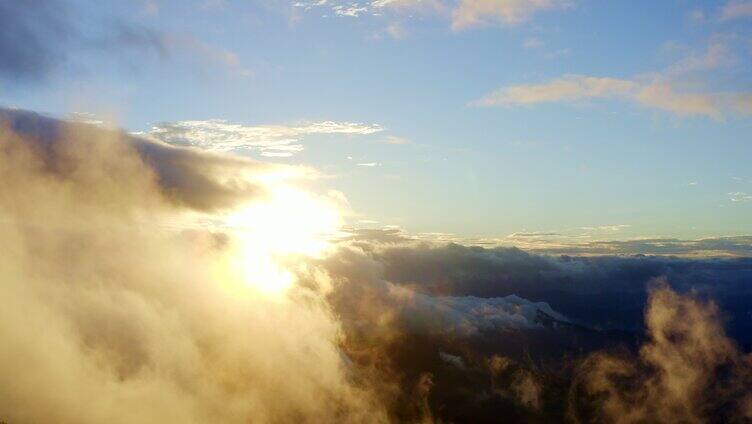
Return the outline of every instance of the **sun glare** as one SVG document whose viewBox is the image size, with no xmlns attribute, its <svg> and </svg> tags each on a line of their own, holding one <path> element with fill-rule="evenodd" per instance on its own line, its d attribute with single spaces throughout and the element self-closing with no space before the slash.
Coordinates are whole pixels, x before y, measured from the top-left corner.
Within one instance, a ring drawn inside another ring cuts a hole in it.
<svg viewBox="0 0 752 424">
<path fill-rule="evenodd" d="M 329 239 L 337 232 L 341 225 L 341 216 L 336 205 L 303 191 L 287 186 L 278 186 L 271 190 L 270 197 L 250 204 L 238 212 L 228 217 L 227 223 L 241 242 L 239 249 L 234 260 L 234 267 L 248 285 L 266 294 L 283 294 L 295 281 L 295 276 L 283 262 L 293 256 L 320 257 L 329 245 Z"/>
</svg>

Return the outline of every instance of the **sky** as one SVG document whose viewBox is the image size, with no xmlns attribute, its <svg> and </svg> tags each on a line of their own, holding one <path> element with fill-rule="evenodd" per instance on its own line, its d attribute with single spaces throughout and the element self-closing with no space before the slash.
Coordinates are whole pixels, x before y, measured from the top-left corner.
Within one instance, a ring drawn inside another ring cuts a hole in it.
<svg viewBox="0 0 752 424">
<path fill-rule="evenodd" d="M 324 176 L 317 184 L 344 194 L 350 207 L 348 226 L 373 228 L 398 227 L 409 233 L 477 240 L 517 241 L 522 239 L 621 240 L 640 238 L 694 239 L 752 234 L 752 147 L 749 136 L 752 125 L 752 3 L 736 0 L 725 2 L 677 1 L 650 2 L 566 0 L 502 0 L 246 1 L 201 0 L 184 2 L 152 0 L 105 2 L 43 2 L 33 12 L 8 4 L 7 27 L 17 30 L 2 43 L 24 43 L 25 48 L 3 50 L 5 64 L 0 65 L 0 105 L 89 121 L 107 121 L 132 132 L 166 141 L 281 163 L 314 167 Z"/>
</svg>

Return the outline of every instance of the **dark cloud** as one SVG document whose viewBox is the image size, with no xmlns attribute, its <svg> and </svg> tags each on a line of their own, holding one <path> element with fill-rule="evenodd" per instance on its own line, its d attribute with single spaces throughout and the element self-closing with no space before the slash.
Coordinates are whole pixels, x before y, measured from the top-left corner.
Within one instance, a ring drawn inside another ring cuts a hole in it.
<svg viewBox="0 0 752 424">
<path fill-rule="evenodd" d="M 16 141 L 31 146 L 45 165 L 47 172 L 66 178 L 72 178 L 81 167 L 79 155 L 108 155 L 118 152 L 102 152 L 105 147 L 135 152 L 148 170 L 153 172 L 157 185 L 163 197 L 174 204 L 202 211 L 209 211 L 228 208 L 263 194 L 263 190 L 259 184 L 254 183 L 253 177 L 260 172 L 275 170 L 275 166 L 261 163 L 245 158 L 217 155 L 185 148 L 179 148 L 131 136 L 119 131 L 105 129 L 85 124 L 61 121 L 30 112 L 15 110 L 0 110 L 0 123 L 21 138 Z"/>
<path fill-rule="evenodd" d="M 143 66 L 148 58 L 156 57 L 161 60 L 178 59 L 187 69 L 203 68 L 208 65 L 215 66 L 240 75 L 247 75 L 251 72 L 241 66 L 236 56 L 231 52 L 206 43 L 189 35 L 178 35 L 162 31 L 119 16 L 110 16 L 93 13 L 83 13 L 66 0 L 0 0 L 0 78 L 12 83 L 40 83 L 55 75 L 62 67 L 69 66 L 85 71 L 87 65 L 77 60 L 81 53 L 92 53 L 96 57 L 114 61 L 129 71 Z"/>
<path fill-rule="evenodd" d="M 703 259 L 654 256 L 555 256 L 530 253 L 514 248 L 486 248 L 447 244 L 425 243 L 400 238 L 399 232 L 391 232 L 368 242 L 366 234 L 346 240 L 337 252 L 317 264 L 332 281 L 328 299 L 348 335 L 343 347 L 356 366 L 372 377 L 394 416 L 404 421 L 447 422 L 498 422 L 500 416 L 509 422 L 635 422 L 621 418 L 615 404 L 640 415 L 636 422 L 701 421 L 717 412 L 729 419 L 739 419 L 752 405 L 748 388 L 749 359 L 740 352 L 752 346 L 752 286 L 752 258 Z M 702 375 L 677 389 L 676 382 L 692 367 L 699 367 Z M 682 412 L 678 410 L 695 400 L 708 403 Z M 525 325 L 517 325 L 514 316 L 527 317 Z M 656 288 L 655 278 L 661 278 L 665 285 Z M 621 387 L 622 375 L 632 383 Z M 709 306 L 713 298 L 721 307 Z M 604 393 L 612 399 L 604 403 Z"/>
<path fill-rule="evenodd" d="M 149 53 L 154 53 L 162 59 L 166 59 L 170 56 L 172 48 L 168 38 L 164 33 L 144 25 L 129 23 L 121 19 L 116 19 L 111 22 L 111 29 L 100 38 L 90 40 L 89 44 L 105 52 L 113 48 L 119 51 L 133 51 Z"/>
<path fill-rule="evenodd" d="M 0 5 L 0 77 L 13 81 L 34 82 L 43 80 L 66 59 L 66 49 L 69 41 L 77 36 L 76 30 L 71 23 L 69 11 L 62 2 L 54 0 L 1 0 Z"/>
<path fill-rule="evenodd" d="M 529 253 L 516 248 L 493 248 L 471 247 L 454 244 L 443 245 L 429 244 L 399 244 L 383 245 L 372 243 L 363 251 L 373 262 L 372 268 L 379 269 L 383 278 L 391 283 L 407 287 L 418 292 L 441 296 L 473 296 L 487 298 L 516 295 L 534 302 L 548 302 L 553 309 L 576 321 L 595 328 L 633 330 L 640 327 L 643 308 L 646 301 L 646 285 L 651 278 L 666 276 L 674 288 L 682 292 L 695 292 L 703 296 L 716 298 L 730 314 L 731 332 L 735 337 L 752 333 L 752 285 L 752 258 L 709 258 L 701 259 L 642 255 L 626 256 L 557 256 Z M 743 342 L 752 344 L 752 338 L 746 336 Z M 358 241 L 361 247 L 366 242 Z"/>
</svg>

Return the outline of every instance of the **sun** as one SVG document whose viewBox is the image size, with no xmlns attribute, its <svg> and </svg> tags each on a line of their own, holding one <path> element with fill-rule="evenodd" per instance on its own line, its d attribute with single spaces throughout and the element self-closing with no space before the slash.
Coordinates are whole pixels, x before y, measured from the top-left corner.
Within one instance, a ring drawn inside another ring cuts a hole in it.
<svg viewBox="0 0 752 424">
<path fill-rule="evenodd" d="M 340 228 L 342 223 L 341 213 L 336 205 L 326 199 L 290 186 L 278 186 L 270 190 L 269 196 L 249 204 L 239 211 L 229 216 L 226 222 L 240 243 L 234 255 L 233 266 L 240 274 L 245 283 L 263 293 L 270 294 L 282 294 L 295 282 L 294 275 L 285 263 L 292 256 L 313 257 L 320 257 L 330 245 L 330 241 Z"/>
</svg>

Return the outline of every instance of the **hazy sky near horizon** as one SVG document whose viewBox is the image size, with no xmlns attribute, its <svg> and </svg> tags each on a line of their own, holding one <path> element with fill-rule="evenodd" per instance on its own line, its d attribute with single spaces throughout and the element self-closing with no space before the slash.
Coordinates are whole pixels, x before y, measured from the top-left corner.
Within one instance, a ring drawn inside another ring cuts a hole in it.
<svg viewBox="0 0 752 424">
<path fill-rule="evenodd" d="M 343 192 L 357 215 L 350 220 L 361 227 L 395 225 L 415 233 L 443 232 L 465 237 L 505 237 L 515 233 L 551 233 L 612 239 L 654 236 L 688 238 L 752 234 L 752 1 L 678 1 L 499 0 L 221 1 L 50 1 L 1 3 L 0 19 L 0 105 L 89 120 L 109 120 L 129 131 L 145 133 L 171 143 L 240 154 L 266 161 L 313 166 L 327 176 L 319 184 Z"/>
</svg>

